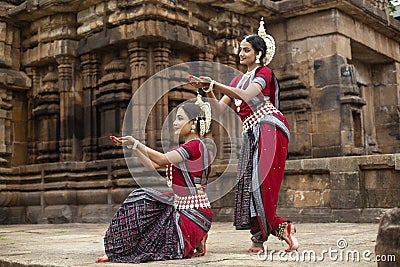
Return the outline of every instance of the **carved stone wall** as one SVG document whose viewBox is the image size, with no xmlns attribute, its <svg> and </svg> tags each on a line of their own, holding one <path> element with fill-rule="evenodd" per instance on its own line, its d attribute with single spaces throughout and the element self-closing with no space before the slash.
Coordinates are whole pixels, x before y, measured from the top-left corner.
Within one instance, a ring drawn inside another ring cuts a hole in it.
<svg viewBox="0 0 400 267">
<path fill-rule="evenodd" d="M 400 39 L 390 37 L 391 26 L 377 31 L 376 26 L 370 23 L 370 17 L 361 18 L 357 15 L 350 16 L 349 12 L 353 12 L 355 1 L 343 2 L 348 5 L 347 11 L 339 5 L 335 8 L 306 15 L 291 17 L 270 27 L 270 31 L 282 41 L 281 52 L 272 63 L 282 82 L 281 108 L 289 119 L 292 130 L 292 140 L 289 150 L 291 158 L 308 158 L 354 155 L 363 155 L 377 153 L 398 153 L 398 126 L 393 127 L 392 122 L 399 123 L 398 110 L 400 101 L 398 94 L 399 83 L 397 71 L 399 58 L 398 48 Z M 380 14 L 383 21 L 386 15 L 383 10 Z M 391 147 L 385 145 L 386 142 L 392 143 Z M 392 100 L 388 101 L 381 99 L 387 97 Z M 398 26 L 397 21 L 392 22 Z"/>
<path fill-rule="evenodd" d="M 243 35 L 257 32 L 259 18 L 263 15 L 267 31 L 276 39 L 277 53 L 270 65 L 281 82 L 281 110 L 288 119 L 291 129 L 288 163 L 280 199 L 281 211 L 298 220 L 312 220 L 375 221 L 377 214 L 396 203 L 399 189 L 395 184 L 399 177 L 398 158 L 400 147 L 400 22 L 387 15 L 386 1 L 331 0 L 305 1 L 297 0 L 269 1 L 175 0 L 115 1 L 92 0 L 88 1 L 12 0 L 0 2 L 0 195 L 1 223 L 34 222 L 62 222 L 107 220 L 115 209 L 135 186 L 125 165 L 122 150 L 112 145 L 107 136 L 121 134 L 124 115 L 132 96 L 148 78 L 162 70 L 180 63 L 194 61 L 212 61 L 243 70 L 238 64 L 238 46 Z M 172 146 L 172 140 L 161 140 L 161 128 L 168 114 L 182 101 L 196 96 L 194 89 L 187 85 L 177 87 L 158 99 L 169 82 L 162 77 L 152 83 L 159 90 L 143 96 L 132 111 L 138 118 L 147 119 L 143 133 L 141 124 L 133 124 L 131 133 L 157 150 L 163 145 Z M 226 168 L 230 153 L 238 155 L 241 139 L 241 125 L 223 117 L 220 124 L 215 124 L 210 135 L 216 142 L 215 178 Z M 231 219 L 233 199 L 231 193 L 212 204 L 218 219 Z M 140 176 L 148 175 L 138 163 L 135 173 Z M 224 80 L 229 73 L 217 73 L 214 78 Z M 228 134 L 222 125 L 228 125 L 237 132 Z M 144 118 L 144 111 L 151 106 L 152 110 L 148 118 Z M 385 193 L 386 188 L 380 179 L 390 185 L 390 194 Z M 343 204 L 340 199 L 352 199 Z M 234 180 L 235 171 L 229 173 Z"/>
</svg>

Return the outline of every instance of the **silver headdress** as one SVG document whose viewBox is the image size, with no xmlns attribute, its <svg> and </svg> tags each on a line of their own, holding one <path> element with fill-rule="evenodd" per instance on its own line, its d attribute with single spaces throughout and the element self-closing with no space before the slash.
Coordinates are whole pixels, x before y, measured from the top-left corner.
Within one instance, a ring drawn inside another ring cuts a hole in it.
<svg viewBox="0 0 400 267">
<path fill-rule="evenodd" d="M 263 16 L 260 21 L 260 23 L 258 31 L 258 35 L 263 39 L 265 43 L 267 48 L 266 53 L 265 60 L 264 58 L 265 63 L 264 64 L 265 66 L 269 64 L 273 58 L 275 54 L 275 43 L 274 39 L 271 35 L 267 34 L 265 29 L 264 27 L 264 23 Z"/>
<path fill-rule="evenodd" d="M 199 106 L 200 108 L 200 113 L 196 119 L 199 123 L 200 127 L 199 133 L 201 137 L 203 136 L 210 131 L 211 121 L 211 107 L 209 103 L 202 100 L 202 96 L 198 93 L 197 98 L 195 104 Z"/>
</svg>

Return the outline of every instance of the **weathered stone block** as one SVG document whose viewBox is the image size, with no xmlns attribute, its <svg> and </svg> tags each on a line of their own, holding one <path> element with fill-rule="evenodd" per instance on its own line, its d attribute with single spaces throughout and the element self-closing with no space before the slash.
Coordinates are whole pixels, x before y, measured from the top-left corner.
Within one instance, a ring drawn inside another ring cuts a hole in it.
<svg viewBox="0 0 400 267">
<path fill-rule="evenodd" d="M 318 191 L 296 191 L 294 198 L 294 206 L 295 208 L 306 207 L 319 207 L 321 204 L 321 193 Z"/>
<path fill-rule="evenodd" d="M 367 207 L 371 207 L 371 208 L 375 207 L 390 208 L 397 206 L 400 202 L 400 189 L 370 189 L 366 191 Z"/>
<path fill-rule="evenodd" d="M 309 57 L 308 56 L 308 52 L 307 41 L 305 40 L 297 40 L 289 43 L 288 45 L 290 60 L 294 62 L 304 62 L 308 61 Z"/>
<path fill-rule="evenodd" d="M 360 221 L 360 219 L 362 210 L 360 209 L 332 209 L 333 220 L 337 222 L 350 223 L 350 222 L 355 223 L 361 222 Z"/>
<path fill-rule="evenodd" d="M 331 173 L 332 172 L 358 172 L 359 170 L 359 158 L 357 157 L 334 157 L 332 158 L 331 158 L 329 164 Z"/>
<path fill-rule="evenodd" d="M 20 205 L 19 194 L 15 194 L 12 192 L 1 192 L 0 197 L 0 206 L 18 206 Z"/>
<path fill-rule="evenodd" d="M 330 197 L 331 190 L 329 189 L 325 189 L 327 190 L 323 190 L 321 193 L 322 200 L 321 205 L 325 207 L 329 207 L 332 205 L 330 204 L 331 196 Z"/>
<path fill-rule="evenodd" d="M 293 207 L 294 197 L 295 191 L 293 190 L 281 190 L 278 195 L 278 206 L 284 208 L 288 208 Z"/>
<path fill-rule="evenodd" d="M 59 190 L 55 191 L 47 191 L 43 193 L 44 201 L 47 205 L 53 205 L 72 204 L 76 204 L 77 202 L 76 191 L 74 190 L 67 190 L 61 191 L 63 190 Z"/>
<path fill-rule="evenodd" d="M 377 179 L 378 181 L 377 175 L 378 177 L 378 172 L 375 170 L 365 170 L 364 173 L 364 183 L 365 189 L 376 189 L 378 188 Z"/>
<path fill-rule="evenodd" d="M 329 175 L 327 174 L 313 174 L 310 183 L 310 187 L 314 189 L 321 190 L 323 190 L 331 188 L 330 183 Z"/>
<path fill-rule="evenodd" d="M 333 209 L 347 209 L 362 208 L 363 206 L 363 202 L 360 191 L 358 190 L 331 190 L 330 197 L 331 195 L 331 199 L 330 201 L 332 210 Z"/>
<path fill-rule="evenodd" d="M 380 103 L 381 103 L 386 106 L 391 107 L 391 106 L 396 107 L 398 104 L 399 98 L 397 88 L 398 86 L 395 84 L 391 86 L 389 85 L 387 85 L 383 88 L 381 88 L 380 99 L 379 98 Z M 393 113 L 397 112 L 394 109 Z M 389 110 L 386 111 L 390 112 Z M 396 83 L 396 81 L 393 82 Z"/>
<path fill-rule="evenodd" d="M 400 153 L 398 153 L 394 155 L 395 166 L 395 170 L 398 171 L 400 171 Z"/>
<path fill-rule="evenodd" d="M 294 222 L 305 222 L 309 219 L 307 218 L 306 218 L 300 214 L 302 209 L 294 208 L 290 208 L 278 207 L 277 212 L 278 215 L 284 218 L 287 218 Z"/>
<path fill-rule="evenodd" d="M 382 208 L 364 208 L 361 215 L 360 220 L 361 223 L 379 223 L 383 215 L 388 209 Z"/>
<path fill-rule="evenodd" d="M 350 38 L 341 35 L 335 34 L 331 34 L 329 35 L 317 36 L 305 39 L 307 40 L 307 46 L 309 50 L 307 54 L 309 58 L 323 58 L 328 56 L 332 56 L 338 54 L 351 59 L 351 53 Z"/>
<path fill-rule="evenodd" d="M 83 205 L 79 207 L 79 213 L 78 220 L 83 223 L 109 223 L 114 213 L 111 209 L 111 205 Z"/>
<path fill-rule="evenodd" d="M 75 218 L 77 218 L 77 209 L 75 206 L 61 205 L 55 205 L 53 206 L 49 206 L 45 207 L 43 217 L 47 222 L 48 223 L 70 223 L 75 222 Z"/>
<path fill-rule="evenodd" d="M 330 147 L 313 147 L 312 152 L 312 157 L 319 158 L 329 157 L 333 157 L 338 155 L 342 155 L 342 150 L 341 146 L 332 146 Z"/>
<path fill-rule="evenodd" d="M 312 146 L 315 147 L 323 148 L 326 147 L 339 146 L 340 144 L 340 136 L 337 132 L 325 132 L 312 134 Z"/>
<path fill-rule="evenodd" d="M 333 9 L 328 11 L 320 12 L 311 14 L 308 16 L 300 16 L 287 20 L 287 31 L 288 41 L 300 39 L 304 39 L 311 36 L 315 36 L 326 35 L 332 33 L 336 31 L 336 22 L 335 24 L 337 13 L 336 15 Z"/>
<path fill-rule="evenodd" d="M 361 189 L 360 186 L 360 173 L 358 172 L 331 172 L 331 181 L 332 189 L 335 190 L 354 190 Z"/>
<path fill-rule="evenodd" d="M 233 218 L 234 210 L 231 206 L 230 208 L 212 209 L 213 215 L 213 221 L 217 221 L 224 222 L 233 221 Z"/>
<path fill-rule="evenodd" d="M 375 250 L 375 254 L 383 258 L 383 256 L 392 256 L 391 261 L 388 260 L 384 262 L 385 261 L 378 262 L 379 267 L 398 267 L 398 261 L 400 258 L 400 209 L 396 207 L 386 212 L 383 216 L 380 222 L 379 227 L 376 243 Z"/>
<path fill-rule="evenodd" d="M 340 113 L 336 104 L 337 102 L 337 93 L 332 90 L 325 88 L 320 92 L 321 94 L 318 101 L 321 108 L 318 108 L 320 111 L 314 113 L 312 118 L 313 123 L 315 126 L 318 133 L 328 134 L 332 134 L 337 133 L 340 128 L 341 122 L 340 117 Z M 329 102 L 329 104 L 325 104 L 325 100 Z M 328 92 L 328 95 L 331 93 L 330 96 L 324 95 Z M 329 98 L 332 97 L 332 99 L 326 99 L 325 97 Z M 330 93 L 328 91 L 332 91 Z"/>
<path fill-rule="evenodd" d="M 26 223 L 34 224 L 41 223 L 46 223 L 46 221 L 44 221 L 42 212 L 43 208 L 39 205 L 40 206 L 27 206 L 26 209 Z"/>
<path fill-rule="evenodd" d="M 11 224 L 26 223 L 25 211 L 25 207 L 19 207 L 13 206 L 15 207 L 11 207 L 1 208 L 0 210 L 2 215 L 0 217 L 0 224 Z"/>
<path fill-rule="evenodd" d="M 289 177 L 285 179 L 287 187 L 290 189 L 303 191 L 310 190 L 316 190 L 316 189 L 320 190 L 329 188 L 329 184 L 330 184 L 328 175 L 317 174 L 309 175 L 311 174 L 306 174 L 302 175 L 300 174 L 298 175 Z"/>
<path fill-rule="evenodd" d="M 309 185 L 305 182 L 308 180 L 308 175 L 306 174 L 303 175 L 289 176 L 285 179 L 287 187 L 290 189 L 295 190 L 302 190 L 311 189 L 307 186 Z"/>
<path fill-rule="evenodd" d="M 2 21 L 0 23 L 0 42 L 6 42 L 7 32 L 7 23 Z"/>
<path fill-rule="evenodd" d="M 287 43 L 282 42 L 282 41 L 286 40 L 285 28 L 285 24 L 283 23 L 275 23 L 270 25 L 265 25 L 266 31 L 272 36 L 273 36 L 276 42 L 281 42 L 285 44 Z"/>
<path fill-rule="evenodd" d="M 41 192 L 21 192 L 20 195 L 20 201 L 19 201 L 21 206 L 40 206 L 41 204 Z"/>
<path fill-rule="evenodd" d="M 300 213 L 304 219 L 301 220 L 304 222 L 316 222 L 320 223 L 325 222 L 332 222 L 333 218 L 331 209 L 327 207 L 305 207 L 303 210 L 302 208 Z"/>
<path fill-rule="evenodd" d="M 97 191 L 89 190 L 78 190 L 76 191 L 76 195 L 77 203 L 84 205 L 87 204 L 107 204 L 108 202 L 108 190 L 104 189 L 100 190 L 95 190 Z"/>
<path fill-rule="evenodd" d="M 314 86 L 320 88 L 328 85 L 332 85 L 337 84 L 340 79 L 340 65 L 345 64 L 345 59 L 338 55 L 334 55 L 336 56 L 332 56 L 320 59 L 314 61 Z"/>
<path fill-rule="evenodd" d="M 310 148 L 312 143 L 311 139 L 311 135 L 309 134 L 300 133 L 300 134 L 295 133 L 291 133 L 291 137 L 290 135 L 291 140 L 289 143 L 289 151 L 294 154 L 297 155 L 306 156 L 310 156 L 311 152 Z"/>
<path fill-rule="evenodd" d="M 390 170 L 380 170 L 377 174 L 377 181 L 378 187 L 376 188 L 385 189 L 390 189 L 388 190 L 396 189 L 400 189 L 400 178 L 399 173 L 389 169 Z"/>
<path fill-rule="evenodd" d="M 315 159 L 311 159 L 313 160 L 307 159 L 303 160 L 303 169 L 309 172 L 314 173 L 318 173 L 315 175 L 325 175 L 328 173 L 329 167 L 329 160 L 326 158 L 317 158 Z"/>
</svg>

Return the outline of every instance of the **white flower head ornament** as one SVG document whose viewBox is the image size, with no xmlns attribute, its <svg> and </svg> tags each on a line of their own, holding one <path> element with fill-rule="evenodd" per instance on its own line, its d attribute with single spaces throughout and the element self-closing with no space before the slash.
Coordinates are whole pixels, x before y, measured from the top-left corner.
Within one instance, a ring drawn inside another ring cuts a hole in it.
<svg viewBox="0 0 400 267">
<path fill-rule="evenodd" d="M 200 108 L 200 112 L 198 116 L 196 118 L 196 122 L 199 121 L 200 130 L 199 133 L 202 138 L 206 133 L 208 133 L 209 132 L 211 124 L 211 107 L 209 103 L 202 100 L 202 96 L 198 93 L 197 98 L 195 104 L 199 106 Z"/>
<path fill-rule="evenodd" d="M 275 54 L 275 48 L 276 50 L 275 42 L 274 38 L 270 35 L 266 33 L 266 31 L 264 27 L 264 23 L 263 16 L 260 21 L 259 27 L 258 30 L 258 35 L 263 39 L 265 43 L 267 48 L 266 51 L 266 55 L 264 60 L 265 62 L 264 64 L 265 66 L 269 64 L 272 60 Z"/>
</svg>

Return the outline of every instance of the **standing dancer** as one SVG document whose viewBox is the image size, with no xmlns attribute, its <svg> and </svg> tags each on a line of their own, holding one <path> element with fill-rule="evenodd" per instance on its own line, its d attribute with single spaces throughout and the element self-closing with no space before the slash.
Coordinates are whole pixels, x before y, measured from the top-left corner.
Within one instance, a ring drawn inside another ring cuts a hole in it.
<svg viewBox="0 0 400 267">
<path fill-rule="evenodd" d="M 250 228 L 252 244 L 248 251 L 253 252 L 263 251 L 263 244 L 271 233 L 281 240 L 285 240 L 289 246 L 286 251 L 296 250 L 299 246 L 298 242 L 295 236 L 295 228 L 291 221 L 280 217 L 276 214 L 278 195 L 283 177 L 290 134 L 287 120 L 279 110 L 279 83 L 271 69 L 266 66 L 273 58 L 275 51 L 275 43 L 273 38 L 265 32 L 263 19 L 261 20 L 258 34 L 246 35 L 240 44 L 239 63 L 247 66 L 247 72 L 234 78 L 228 86 L 215 81 L 208 77 L 201 77 L 189 76 L 189 80 L 194 87 L 203 89 L 209 98 L 217 99 L 212 90 L 217 90 L 224 94 L 222 98 L 212 105 L 213 110 L 220 114 L 228 106 L 232 106 L 243 122 L 243 142 L 239 159 L 237 181 L 235 196 L 235 203 L 234 224 L 238 230 Z M 260 64 L 265 58 L 265 65 Z"/>
</svg>

